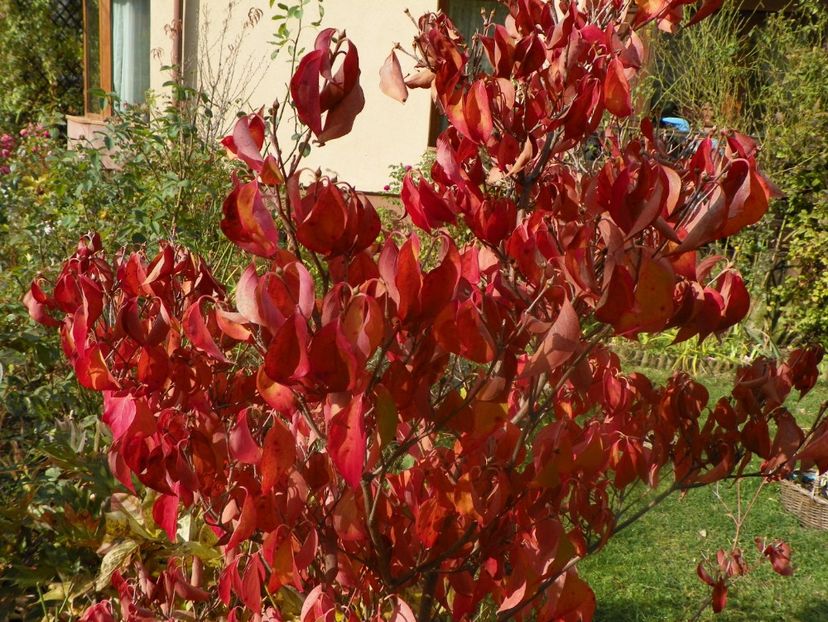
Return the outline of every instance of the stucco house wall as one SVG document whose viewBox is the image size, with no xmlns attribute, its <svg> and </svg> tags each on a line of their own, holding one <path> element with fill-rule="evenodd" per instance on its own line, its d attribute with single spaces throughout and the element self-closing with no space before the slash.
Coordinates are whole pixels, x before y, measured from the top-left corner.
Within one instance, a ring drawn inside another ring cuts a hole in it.
<svg viewBox="0 0 828 622">
<path fill-rule="evenodd" d="M 415 34 L 414 26 L 404 12 L 407 7 L 414 16 L 438 9 L 438 0 L 324 0 L 325 13 L 320 28 L 331 27 L 343 29 L 358 48 L 362 73 L 361 82 L 365 95 L 365 108 L 357 118 L 351 135 L 330 142 L 322 148 L 314 148 L 306 162 L 307 166 L 329 172 L 365 191 L 381 191 L 389 179 L 389 164 L 417 163 L 427 147 L 430 121 L 430 93 L 424 90 L 414 90 L 404 105 L 380 93 L 378 71 L 396 41 L 407 45 Z M 243 94 L 251 111 L 284 98 L 291 71 L 287 50 L 283 50 L 275 60 L 270 60 L 276 23 L 271 20 L 273 13 L 267 0 L 239 1 L 230 15 L 224 35 L 224 46 L 219 44 L 228 10 L 228 0 L 184 0 L 183 61 L 186 80 L 197 87 L 199 66 L 209 54 L 214 68 L 228 52 L 227 45 L 240 39 L 237 55 L 237 68 L 253 70 L 237 77 L 248 84 Z M 160 68 L 170 63 L 171 43 L 169 27 L 173 20 L 173 2 L 153 2 L 151 18 L 151 46 L 154 51 L 151 67 L 151 89 L 163 93 L 163 85 L 170 77 Z M 300 47 L 310 50 L 318 30 L 307 25 L 302 32 Z M 280 141 L 289 142 L 293 129 L 286 116 L 280 135 Z M 250 10 L 262 10 L 262 16 L 254 26 L 245 26 Z M 316 18 L 315 3 L 311 3 L 312 15 L 310 21 Z M 237 110 L 237 105 L 229 110 L 230 121 Z"/>
</svg>

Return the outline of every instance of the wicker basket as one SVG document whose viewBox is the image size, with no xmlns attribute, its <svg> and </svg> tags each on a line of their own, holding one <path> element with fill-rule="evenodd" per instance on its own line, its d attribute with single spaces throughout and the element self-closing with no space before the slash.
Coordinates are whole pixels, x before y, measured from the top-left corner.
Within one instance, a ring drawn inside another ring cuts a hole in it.
<svg viewBox="0 0 828 622">
<path fill-rule="evenodd" d="M 803 526 L 824 530 L 828 530 L 828 499 L 814 495 L 808 490 L 796 483 L 788 480 L 781 480 L 781 500 L 783 507 L 797 517 Z"/>
</svg>

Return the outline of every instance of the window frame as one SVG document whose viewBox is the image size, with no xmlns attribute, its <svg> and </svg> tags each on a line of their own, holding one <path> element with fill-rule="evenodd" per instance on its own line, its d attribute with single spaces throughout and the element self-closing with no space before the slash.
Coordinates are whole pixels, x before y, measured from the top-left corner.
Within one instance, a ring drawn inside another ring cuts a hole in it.
<svg viewBox="0 0 828 622">
<path fill-rule="evenodd" d="M 97 16 L 89 16 L 88 2 L 84 0 L 83 5 L 83 33 L 84 117 L 89 119 L 102 120 L 110 116 L 112 111 L 109 101 L 105 101 L 100 111 L 96 112 L 90 108 L 90 91 L 92 91 L 90 69 L 89 23 L 91 19 L 96 19 L 98 24 L 98 80 L 99 88 L 107 93 L 112 92 L 112 35 L 111 12 L 111 0 L 98 0 L 98 7 Z"/>
</svg>

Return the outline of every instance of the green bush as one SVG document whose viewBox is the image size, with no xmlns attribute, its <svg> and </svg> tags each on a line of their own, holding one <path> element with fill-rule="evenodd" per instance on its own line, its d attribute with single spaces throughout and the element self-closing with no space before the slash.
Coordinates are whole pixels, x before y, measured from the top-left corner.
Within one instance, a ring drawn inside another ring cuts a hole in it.
<svg viewBox="0 0 828 622">
<path fill-rule="evenodd" d="M 828 346 L 828 318 L 823 311 L 828 303 L 828 266 L 822 250 L 828 243 L 828 34 L 828 7 L 820 0 L 794 0 L 788 11 L 769 16 L 764 22 L 749 29 L 749 21 L 733 6 L 674 37 L 656 35 L 653 44 L 654 64 L 652 73 L 640 88 L 643 95 L 653 97 L 655 111 L 670 109 L 687 118 L 697 133 L 712 127 L 748 127 L 761 146 L 760 164 L 773 182 L 783 191 L 784 197 L 773 202 L 763 225 L 747 229 L 717 250 L 739 266 L 756 301 L 751 315 L 754 331 L 767 334 L 780 346 L 816 340 Z"/>
<path fill-rule="evenodd" d="M 828 6 L 815 0 L 799 3 L 797 13 L 773 16 L 756 38 L 758 66 L 763 81 L 757 95 L 761 105 L 759 123 L 763 145 L 762 164 L 786 196 L 773 204 L 774 215 L 780 230 L 771 233 L 767 276 L 762 280 L 768 295 L 768 325 L 784 341 L 818 340 L 828 346 L 828 265 L 824 250 L 828 244 Z"/>
<path fill-rule="evenodd" d="M 235 268 L 222 260 L 229 245 L 215 226 L 232 166 L 220 145 L 203 138 L 196 130 L 196 119 L 209 112 L 205 98 L 191 90 L 179 89 L 177 102 L 146 108 L 127 108 L 105 127 L 110 157 L 90 148 L 68 150 L 54 132 L 37 125 L 27 126 L 4 163 L 8 170 L 0 173 L 0 493 L 5 501 L 0 511 L 0 619 L 33 619 L 78 613 L 91 594 L 100 561 L 97 550 L 108 541 L 104 519 L 107 499 L 118 489 L 106 466 L 107 433 L 97 423 L 101 405 L 95 395 L 79 387 L 62 356 L 58 339 L 31 322 L 20 300 L 37 268 L 55 269 L 92 224 L 110 246 L 150 247 L 162 238 L 174 238 L 194 248 L 229 273 Z"/>
<path fill-rule="evenodd" d="M 82 30 L 55 18 L 55 3 L 51 0 L 0 0 L 0 85 L 0 128 L 12 129 L 51 113 L 83 113 L 82 81 L 74 79 L 82 75 Z"/>
</svg>

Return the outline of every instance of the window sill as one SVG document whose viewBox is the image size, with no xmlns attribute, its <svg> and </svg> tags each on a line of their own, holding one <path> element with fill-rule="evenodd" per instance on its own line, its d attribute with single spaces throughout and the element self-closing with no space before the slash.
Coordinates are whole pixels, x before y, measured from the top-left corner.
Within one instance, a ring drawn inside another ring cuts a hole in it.
<svg viewBox="0 0 828 622">
<path fill-rule="evenodd" d="M 104 137 L 106 130 L 106 120 L 100 116 L 84 116 L 66 115 L 67 129 L 67 145 L 70 150 L 79 147 L 93 148 L 101 152 L 103 164 L 107 168 L 116 168 L 110 157 L 111 151 L 106 149 Z"/>
</svg>

